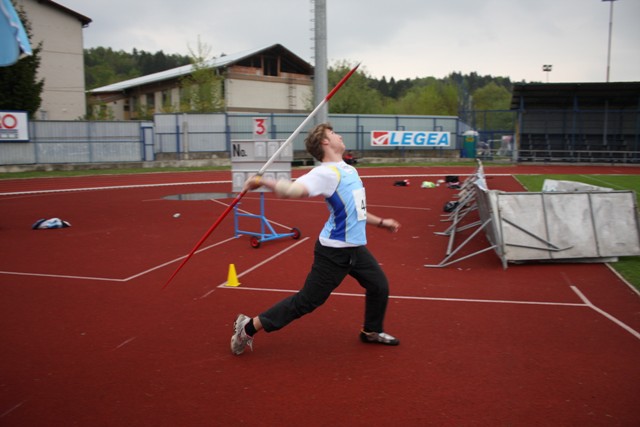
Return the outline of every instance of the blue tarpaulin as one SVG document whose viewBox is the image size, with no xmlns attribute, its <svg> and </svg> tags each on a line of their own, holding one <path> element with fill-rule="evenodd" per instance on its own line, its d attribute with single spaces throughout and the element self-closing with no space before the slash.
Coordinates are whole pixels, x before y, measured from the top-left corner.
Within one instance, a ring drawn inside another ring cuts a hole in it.
<svg viewBox="0 0 640 427">
<path fill-rule="evenodd" d="M 12 65 L 23 55 L 31 55 L 32 51 L 26 31 L 20 20 L 18 15 L 10 0 L 0 0 L 0 66 L 8 66 Z"/>
</svg>

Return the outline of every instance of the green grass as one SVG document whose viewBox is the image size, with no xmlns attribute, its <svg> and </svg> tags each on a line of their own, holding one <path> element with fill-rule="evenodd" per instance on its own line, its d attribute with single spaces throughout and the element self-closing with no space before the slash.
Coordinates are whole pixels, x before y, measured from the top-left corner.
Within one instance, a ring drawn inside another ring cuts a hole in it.
<svg viewBox="0 0 640 427">
<path fill-rule="evenodd" d="M 616 190 L 635 190 L 637 202 L 640 191 L 640 176 L 636 175 L 517 175 L 516 179 L 529 191 L 537 192 L 541 190 L 545 179 L 575 181 L 597 186 L 610 188 Z M 611 263 L 612 267 L 623 277 L 636 288 L 640 291 L 640 257 L 636 256 L 630 257 L 620 257 L 618 262 Z"/>
</svg>

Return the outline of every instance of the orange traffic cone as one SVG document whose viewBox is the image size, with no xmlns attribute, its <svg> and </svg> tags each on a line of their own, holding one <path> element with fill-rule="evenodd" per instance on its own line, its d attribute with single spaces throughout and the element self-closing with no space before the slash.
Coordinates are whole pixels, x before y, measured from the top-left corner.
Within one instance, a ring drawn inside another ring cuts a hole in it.
<svg viewBox="0 0 640 427">
<path fill-rule="evenodd" d="M 235 287 L 239 286 L 240 284 L 237 277 L 235 266 L 234 264 L 230 264 L 229 269 L 228 275 L 228 279 L 226 285 L 226 286 Z"/>
</svg>

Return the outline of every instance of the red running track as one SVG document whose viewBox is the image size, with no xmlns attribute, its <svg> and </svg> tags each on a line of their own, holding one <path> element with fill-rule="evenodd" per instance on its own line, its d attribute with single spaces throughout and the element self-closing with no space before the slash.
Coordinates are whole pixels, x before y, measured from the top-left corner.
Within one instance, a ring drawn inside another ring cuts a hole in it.
<svg viewBox="0 0 640 427">
<path fill-rule="evenodd" d="M 424 268 L 443 259 L 447 238 L 433 234 L 447 227 L 441 222 L 442 206 L 454 194 L 448 188 L 419 189 L 418 182 L 474 172 L 470 167 L 361 168 L 371 213 L 398 219 L 403 226 L 397 235 L 371 228 L 368 243 L 389 277 L 392 290 L 385 329 L 402 339 L 399 347 L 370 346 L 357 341 L 364 301 L 360 287 L 349 278 L 320 309 L 276 333 L 256 335 L 255 350 L 236 358 L 228 350 L 232 323 L 238 311 L 254 315 L 299 287 L 309 267 L 313 242 L 327 214 L 322 200 L 286 201 L 266 196 L 266 215 L 280 231 L 296 226 L 303 232 L 300 240 L 280 239 L 251 249 L 246 235 L 235 239 L 232 214 L 218 228 L 165 291 L 159 291 L 180 260 L 225 208 L 232 198 L 194 201 L 164 199 L 173 194 L 230 192 L 230 172 L 199 172 L 0 181 L 0 240 L 0 293 L 2 358 L 0 364 L 0 426 L 229 425 L 428 425 L 449 426 L 472 425 L 628 426 L 640 424 L 640 298 L 604 264 L 526 264 L 503 269 L 497 256 L 490 251 L 446 268 Z M 485 168 L 491 188 L 512 191 L 521 189 L 510 174 L 549 173 L 602 174 L 640 174 L 638 167 L 595 167 L 521 166 Z M 54 216 L 71 221 L 72 228 L 34 231 L 29 228 L 37 218 Z M 230 263 L 235 265 L 241 285 L 237 288 L 224 287 Z M 241 202 L 242 210 L 259 212 L 259 197 L 250 193 Z M 413 181 L 410 187 L 393 187 L 393 181 L 407 177 Z M 470 252 L 487 244 L 483 237 L 472 241 Z"/>
</svg>

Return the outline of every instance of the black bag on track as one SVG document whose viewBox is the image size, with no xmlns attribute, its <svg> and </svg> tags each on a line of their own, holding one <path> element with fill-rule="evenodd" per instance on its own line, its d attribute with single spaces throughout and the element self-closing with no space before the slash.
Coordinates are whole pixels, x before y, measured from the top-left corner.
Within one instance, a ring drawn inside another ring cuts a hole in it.
<svg viewBox="0 0 640 427">
<path fill-rule="evenodd" d="M 443 210 L 448 213 L 452 212 L 456 209 L 459 204 L 459 202 L 448 201 L 445 205 L 444 204 Z"/>
</svg>

